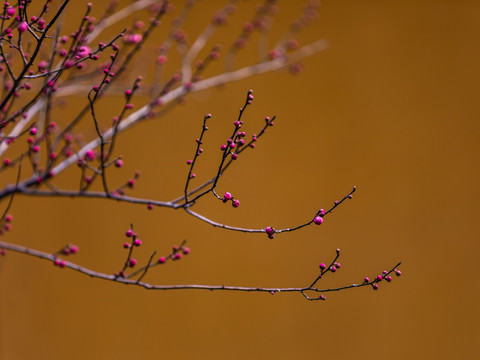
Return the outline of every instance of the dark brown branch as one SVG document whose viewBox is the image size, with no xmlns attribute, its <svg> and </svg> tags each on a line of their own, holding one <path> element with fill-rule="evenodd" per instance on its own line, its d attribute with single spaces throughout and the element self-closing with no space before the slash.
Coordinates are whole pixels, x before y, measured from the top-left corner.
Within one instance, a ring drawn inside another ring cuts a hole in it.
<svg viewBox="0 0 480 360">
<path fill-rule="evenodd" d="M 217 285 L 185 284 L 173 285 L 157 285 L 133 279 L 128 279 L 113 275 L 97 272 L 69 261 L 62 261 L 62 267 L 69 268 L 88 276 L 92 277 L 124 284 L 138 286 L 150 290 L 197 290 L 220 291 L 251 292 L 260 292 L 269 293 L 273 295 L 277 293 L 290 293 L 295 292 L 300 293 L 309 300 L 321 300 L 321 298 L 316 299 L 307 297 L 306 292 L 322 293 L 333 292 L 349 289 L 370 286 L 376 282 L 375 280 L 370 282 L 365 282 L 358 284 L 351 284 L 339 287 L 320 289 L 322 288 L 304 287 L 256 287 Z M 32 256 L 53 262 L 58 258 L 56 255 L 47 253 L 37 250 L 13 244 L 0 241 L 0 248 Z M 398 263 L 389 271 L 383 276 L 385 277 L 396 270 L 402 263 Z"/>
</svg>

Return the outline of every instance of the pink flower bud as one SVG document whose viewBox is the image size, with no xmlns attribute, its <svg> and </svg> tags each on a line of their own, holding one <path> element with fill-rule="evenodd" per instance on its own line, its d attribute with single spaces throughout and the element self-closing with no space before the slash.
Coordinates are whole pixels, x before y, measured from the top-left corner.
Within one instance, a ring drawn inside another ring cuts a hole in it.
<svg viewBox="0 0 480 360">
<path fill-rule="evenodd" d="M 89 161 L 94 160 L 95 156 L 95 152 L 93 150 L 89 149 L 90 150 L 87 150 L 84 156 L 85 160 Z"/>
<path fill-rule="evenodd" d="M 133 267 L 137 264 L 137 260 L 132 258 L 132 259 L 129 260 L 128 265 L 129 267 Z"/>
<path fill-rule="evenodd" d="M 274 234 L 274 229 L 271 227 L 266 227 L 265 231 L 269 236 Z"/>
<path fill-rule="evenodd" d="M 158 55 L 157 62 L 159 64 L 164 65 L 167 61 L 167 56 L 161 55 L 159 57 Z"/>
<path fill-rule="evenodd" d="M 17 28 L 20 33 L 21 33 L 25 32 L 28 28 L 28 24 L 24 21 L 20 23 Z"/>
<path fill-rule="evenodd" d="M 46 71 L 48 66 L 47 62 L 45 61 L 40 61 L 38 65 L 38 69 L 42 72 Z"/>
</svg>

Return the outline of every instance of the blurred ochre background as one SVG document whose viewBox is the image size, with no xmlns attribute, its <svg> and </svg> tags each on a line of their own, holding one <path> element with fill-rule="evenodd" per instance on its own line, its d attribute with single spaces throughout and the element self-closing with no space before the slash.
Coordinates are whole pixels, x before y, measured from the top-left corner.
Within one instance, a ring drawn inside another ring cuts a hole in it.
<svg viewBox="0 0 480 360">
<path fill-rule="evenodd" d="M 0 359 L 139 359 L 144 358 L 187 359 L 284 359 L 320 357 L 342 359 L 473 359 L 478 352 L 476 342 L 480 339 L 479 294 L 476 279 L 478 253 L 479 150 L 480 3 L 475 1 L 323 1 L 317 21 L 298 37 L 301 45 L 326 37 L 330 48 L 304 61 L 304 71 L 297 77 L 285 71 L 255 77 L 193 95 L 163 119 L 145 123 L 122 136 L 117 149 L 127 164 L 119 175 L 122 180 L 139 168 L 143 173 L 133 194 L 168 200 L 182 193 L 186 171 L 185 159 L 191 157 L 204 113 L 213 113 L 198 176 L 207 179 L 216 163 L 215 153 L 226 136 L 248 89 L 254 89 L 255 101 L 244 116 L 250 133 L 261 127 L 264 115 L 277 115 L 276 124 L 251 153 L 240 159 L 221 181 L 219 191 L 230 191 L 242 201 L 238 210 L 207 199 L 196 208 L 213 219 L 232 225 L 261 228 L 294 226 L 310 218 L 319 207 L 327 208 L 357 185 L 355 197 L 325 219 L 325 223 L 268 240 L 266 236 L 230 232 L 216 229 L 181 212 L 95 200 L 50 199 L 17 197 L 12 210 L 16 220 L 7 240 L 51 252 L 70 242 L 78 244 L 81 252 L 71 260 L 109 274 L 119 269 L 124 258 L 123 233 L 132 222 L 144 243 L 136 257 L 145 261 L 153 250 L 166 255 L 172 246 L 186 239 L 193 252 L 181 261 L 150 271 L 146 279 L 154 283 L 190 283 L 265 286 L 304 286 L 314 278 L 320 262 L 328 262 L 340 247 L 342 269 L 324 281 L 324 287 L 358 282 L 402 261 L 402 277 L 381 286 L 377 292 L 368 288 L 328 294 L 326 302 L 308 302 L 299 294 L 230 293 L 199 291 L 153 292 L 89 278 L 69 270 L 60 270 L 45 261 L 11 253 L 0 259 Z M 187 30 L 192 40 L 223 1 L 202 1 L 193 12 Z M 274 40 L 302 10 L 296 1 L 279 1 L 280 11 L 274 21 Z M 229 27 L 216 40 L 230 39 L 254 11 L 253 1 L 241 1 Z M 256 46 L 238 64 L 254 59 Z M 137 62 L 138 75 L 146 70 Z M 94 1 L 99 11 L 105 4 Z"/>
</svg>

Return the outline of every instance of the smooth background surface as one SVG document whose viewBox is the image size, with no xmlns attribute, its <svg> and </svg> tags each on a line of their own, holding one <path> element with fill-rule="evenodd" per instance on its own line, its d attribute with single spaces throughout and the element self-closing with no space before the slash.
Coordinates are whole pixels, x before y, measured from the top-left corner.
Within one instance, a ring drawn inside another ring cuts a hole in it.
<svg viewBox="0 0 480 360">
<path fill-rule="evenodd" d="M 145 261 L 153 250 L 166 255 L 171 246 L 187 239 L 192 254 L 178 262 L 151 271 L 146 279 L 154 283 L 191 283 L 266 286 L 304 286 L 316 275 L 319 263 L 329 261 L 337 248 L 342 248 L 342 269 L 323 283 L 325 287 L 358 282 L 402 261 L 403 276 L 376 291 L 366 288 L 328 295 L 327 302 L 307 302 L 300 294 L 214 293 L 201 291 L 154 292 L 88 278 L 37 259 L 11 253 L 0 259 L 0 358 L 5 359 L 87 359 L 175 358 L 180 359 L 282 359 L 324 357 L 343 359 L 472 359 L 478 352 L 479 292 L 475 283 L 478 257 L 479 111 L 479 3 L 474 1 L 324 1 L 317 20 L 300 38 L 301 45 L 323 37 L 331 43 L 329 49 L 303 62 L 305 71 L 298 77 L 285 72 L 263 75 L 190 96 L 185 104 L 164 118 L 137 127 L 121 138 L 117 152 L 124 155 L 125 168 L 118 171 L 119 179 L 127 179 L 136 168 L 143 171 L 134 195 L 168 200 L 182 193 L 186 170 L 185 160 L 191 157 L 204 113 L 213 113 L 198 178 L 209 178 L 217 161 L 218 147 L 227 136 L 248 88 L 254 90 L 255 100 L 245 117 L 247 132 L 257 131 L 266 115 L 277 114 L 276 124 L 252 152 L 241 158 L 222 180 L 219 190 L 231 192 L 242 201 L 239 209 L 208 199 L 196 207 L 212 219 L 234 225 L 259 228 L 292 226 L 308 220 L 320 206 L 326 208 L 356 185 L 357 194 L 319 227 L 314 226 L 270 240 L 263 234 L 253 235 L 218 230 L 179 211 L 147 208 L 98 200 L 47 199 L 18 197 L 12 210 L 16 220 L 7 240 L 51 252 L 71 241 L 79 245 L 78 263 L 109 274 L 119 269 L 124 258 L 124 232 L 132 222 L 144 243 L 136 257 Z M 231 40 L 253 12 L 253 2 L 240 2 L 238 14 L 215 41 Z M 204 26 L 221 1 L 202 2 L 191 16 L 189 40 Z M 278 36 L 301 10 L 292 2 L 281 1 L 273 32 Z M 132 76 L 145 70 L 138 61 Z M 76 185 L 77 172 L 69 174 Z"/>
</svg>

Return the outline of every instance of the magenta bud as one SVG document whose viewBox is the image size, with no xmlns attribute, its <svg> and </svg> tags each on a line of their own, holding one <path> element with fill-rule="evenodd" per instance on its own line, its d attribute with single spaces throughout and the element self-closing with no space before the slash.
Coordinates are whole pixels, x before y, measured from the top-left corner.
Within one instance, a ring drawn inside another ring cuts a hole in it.
<svg viewBox="0 0 480 360">
<path fill-rule="evenodd" d="M 317 225 L 321 225 L 323 222 L 323 218 L 321 216 L 317 216 L 315 217 L 313 222 Z"/>
<path fill-rule="evenodd" d="M 90 161 L 94 159 L 95 157 L 95 152 L 91 149 L 90 149 L 85 152 L 85 157 L 84 155 L 85 160 Z"/>
<path fill-rule="evenodd" d="M 274 234 L 274 229 L 271 227 L 266 227 L 265 232 L 268 233 L 266 234 L 270 236 Z"/>
<path fill-rule="evenodd" d="M 319 266 L 320 269 L 323 270 L 327 267 L 326 266 L 324 263 L 320 263 Z"/>
<path fill-rule="evenodd" d="M 17 28 L 20 33 L 21 33 L 25 32 L 28 28 L 28 24 L 24 21 L 20 23 Z"/>
<path fill-rule="evenodd" d="M 130 267 L 134 267 L 137 263 L 137 260 L 135 259 L 130 259 L 128 263 L 129 268 Z"/>
<path fill-rule="evenodd" d="M 15 8 L 11 6 L 8 6 L 6 10 L 6 14 L 9 16 L 13 16 L 15 13 Z M 5 3 L 6 6 L 9 3 Z"/>
</svg>

